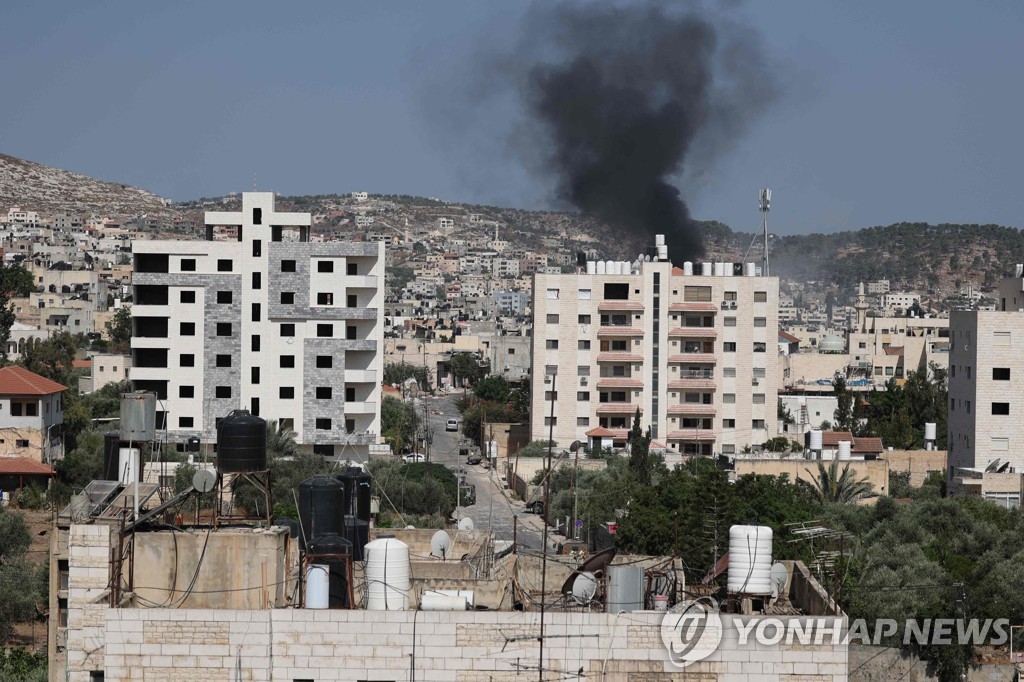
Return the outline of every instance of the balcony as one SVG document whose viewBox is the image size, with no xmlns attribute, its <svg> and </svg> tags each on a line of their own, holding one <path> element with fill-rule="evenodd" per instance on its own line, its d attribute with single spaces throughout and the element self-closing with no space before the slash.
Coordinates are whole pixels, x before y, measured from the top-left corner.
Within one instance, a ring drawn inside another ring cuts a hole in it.
<svg viewBox="0 0 1024 682">
<path fill-rule="evenodd" d="M 597 355 L 597 362 L 602 363 L 641 363 L 644 359 L 642 355 L 625 352 L 602 352 Z"/>
<path fill-rule="evenodd" d="M 714 328 L 706 327 L 680 327 L 669 330 L 669 338 L 700 338 L 705 339 L 709 338 L 713 339 L 717 337 L 717 333 Z"/>
<path fill-rule="evenodd" d="M 356 401 L 351 402 L 346 401 L 343 408 L 344 414 L 347 416 L 359 414 L 376 414 L 376 402 Z"/>
<path fill-rule="evenodd" d="M 693 442 L 713 442 L 717 439 L 714 430 L 708 429 L 684 429 L 675 431 L 668 433 L 666 440 L 670 441 Z"/>
<path fill-rule="evenodd" d="M 708 312 L 713 313 L 718 312 L 718 307 L 715 303 L 709 302 L 683 302 L 679 303 L 673 303 L 669 305 L 669 312 Z"/>
<path fill-rule="evenodd" d="M 598 389 L 614 389 L 619 388 L 638 389 L 642 389 L 644 385 L 642 379 L 629 377 L 599 377 L 596 384 Z"/>
<path fill-rule="evenodd" d="M 638 408 L 643 412 L 642 407 L 631 403 L 616 402 L 614 403 L 599 403 L 596 412 L 600 414 L 626 414 L 631 415 L 635 414 Z"/>
<path fill-rule="evenodd" d="M 369 288 L 376 289 L 378 286 L 378 280 L 377 276 L 371 275 L 348 275 L 343 281 L 345 288 Z"/>
<path fill-rule="evenodd" d="M 714 405 L 710 405 L 694 403 L 671 404 L 667 409 L 667 414 L 672 415 L 685 415 L 708 416 L 713 416 L 717 413 Z"/>
<path fill-rule="evenodd" d="M 717 357 L 712 353 L 683 353 L 669 355 L 668 360 L 669 363 L 692 363 L 717 364 Z"/>
<path fill-rule="evenodd" d="M 133 304 L 131 308 L 132 317 L 166 317 L 169 315 L 167 305 L 147 304 Z"/>
<path fill-rule="evenodd" d="M 344 372 L 344 379 L 345 383 L 376 383 L 376 378 L 377 374 L 375 370 L 351 370 L 346 368 Z"/>
<path fill-rule="evenodd" d="M 137 336 L 132 338 L 131 343 L 131 348 L 136 349 L 147 349 L 151 348 L 162 349 L 169 349 L 171 344 L 170 338 L 164 337 L 143 337 Z"/>
<path fill-rule="evenodd" d="M 639 337 L 644 335 L 644 330 L 639 328 L 623 326 L 600 326 L 597 332 L 598 337 Z"/>
<path fill-rule="evenodd" d="M 669 380 L 668 387 L 671 390 L 700 389 L 704 389 L 717 390 L 717 384 L 713 379 L 703 378 L 692 378 L 685 376 L 679 379 Z"/>
<path fill-rule="evenodd" d="M 645 308 L 644 304 L 638 301 L 620 300 L 604 300 L 599 303 L 598 308 L 599 312 L 626 311 L 643 311 Z"/>
</svg>

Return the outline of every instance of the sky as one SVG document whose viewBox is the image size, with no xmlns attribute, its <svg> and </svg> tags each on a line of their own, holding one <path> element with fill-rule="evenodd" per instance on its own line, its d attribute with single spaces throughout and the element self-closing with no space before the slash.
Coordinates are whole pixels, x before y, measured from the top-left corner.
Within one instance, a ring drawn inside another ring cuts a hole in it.
<svg viewBox="0 0 1024 682">
<path fill-rule="evenodd" d="M 456 201 L 533 208 L 564 208 L 552 198 L 550 179 L 527 170 L 508 140 L 522 121 L 512 98 L 480 101 L 481 65 L 497 58 L 514 40 L 529 3 L 513 1 L 351 2 L 19 2 L 0 2 L 0 152 L 107 180 L 133 184 L 178 201 L 254 188 L 287 194 L 366 192 L 426 195 Z M 675 182 L 698 219 L 721 221 L 740 231 L 758 230 L 757 190 L 769 186 L 774 193 L 769 228 L 780 235 L 843 230 L 908 221 L 1024 225 L 1022 181 L 1024 88 L 1024 5 L 1015 1 L 968 3 L 939 0 L 841 2 L 780 0 L 732 4 L 727 17 L 758 32 L 780 95 L 721 155 L 701 168 L 689 167 Z"/>
</svg>

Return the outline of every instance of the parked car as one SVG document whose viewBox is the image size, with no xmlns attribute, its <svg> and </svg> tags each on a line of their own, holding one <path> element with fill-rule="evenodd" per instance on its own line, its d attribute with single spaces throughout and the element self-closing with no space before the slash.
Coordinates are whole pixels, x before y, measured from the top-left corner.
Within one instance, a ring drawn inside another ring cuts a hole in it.
<svg viewBox="0 0 1024 682">
<path fill-rule="evenodd" d="M 420 453 L 409 453 L 411 454 L 404 455 L 402 459 L 405 463 L 425 462 L 426 459 L 424 455 Z"/>
<path fill-rule="evenodd" d="M 447 419 L 446 424 L 445 430 L 450 432 L 454 431 L 458 431 L 459 424 L 457 419 Z"/>
<path fill-rule="evenodd" d="M 471 452 L 467 457 L 466 462 L 470 465 L 477 465 L 479 464 L 484 460 L 479 452 Z"/>
<path fill-rule="evenodd" d="M 476 504 L 476 490 L 474 484 L 461 485 L 461 502 L 462 506 L 471 506 Z"/>
</svg>

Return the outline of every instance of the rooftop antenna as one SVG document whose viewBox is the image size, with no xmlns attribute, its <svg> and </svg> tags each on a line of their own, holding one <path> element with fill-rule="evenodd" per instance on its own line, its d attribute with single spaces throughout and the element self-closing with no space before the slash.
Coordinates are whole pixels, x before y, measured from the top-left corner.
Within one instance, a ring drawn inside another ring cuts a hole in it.
<svg viewBox="0 0 1024 682">
<path fill-rule="evenodd" d="M 764 244 L 764 248 L 762 274 L 766 277 L 770 276 L 768 244 L 769 237 L 767 223 L 767 217 L 770 209 L 771 195 L 771 190 L 767 188 L 759 190 L 759 209 L 762 215 Z"/>
</svg>

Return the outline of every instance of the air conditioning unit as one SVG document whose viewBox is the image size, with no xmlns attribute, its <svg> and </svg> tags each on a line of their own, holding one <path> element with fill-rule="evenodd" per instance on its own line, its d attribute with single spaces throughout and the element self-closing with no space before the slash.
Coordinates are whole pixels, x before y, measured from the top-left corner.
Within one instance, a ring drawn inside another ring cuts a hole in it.
<svg viewBox="0 0 1024 682">
<path fill-rule="evenodd" d="M 759 379 L 757 378 L 753 378 L 752 381 L 752 385 L 756 386 L 759 385 Z"/>
<path fill-rule="evenodd" d="M 735 301 L 731 301 L 729 305 L 730 309 L 736 309 L 737 307 L 737 302 Z"/>
<path fill-rule="evenodd" d="M 550 375 L 546 375 L 544 378 L 544 383 L 546 384 L 550 384 L 551 382 L 551 377 Z"/>
<path fill-rule="evenodd" d="M 588 383 L 588 378 L 584 376 L 580 378 L 580 385 L 586 386 Z"/>
<path fill-rule="evenodd" d="M 723 310 L 728 309 L 729 305 L 729 301 L 722 301 L 721 306 L 721 307 Z"/>
</svg>

